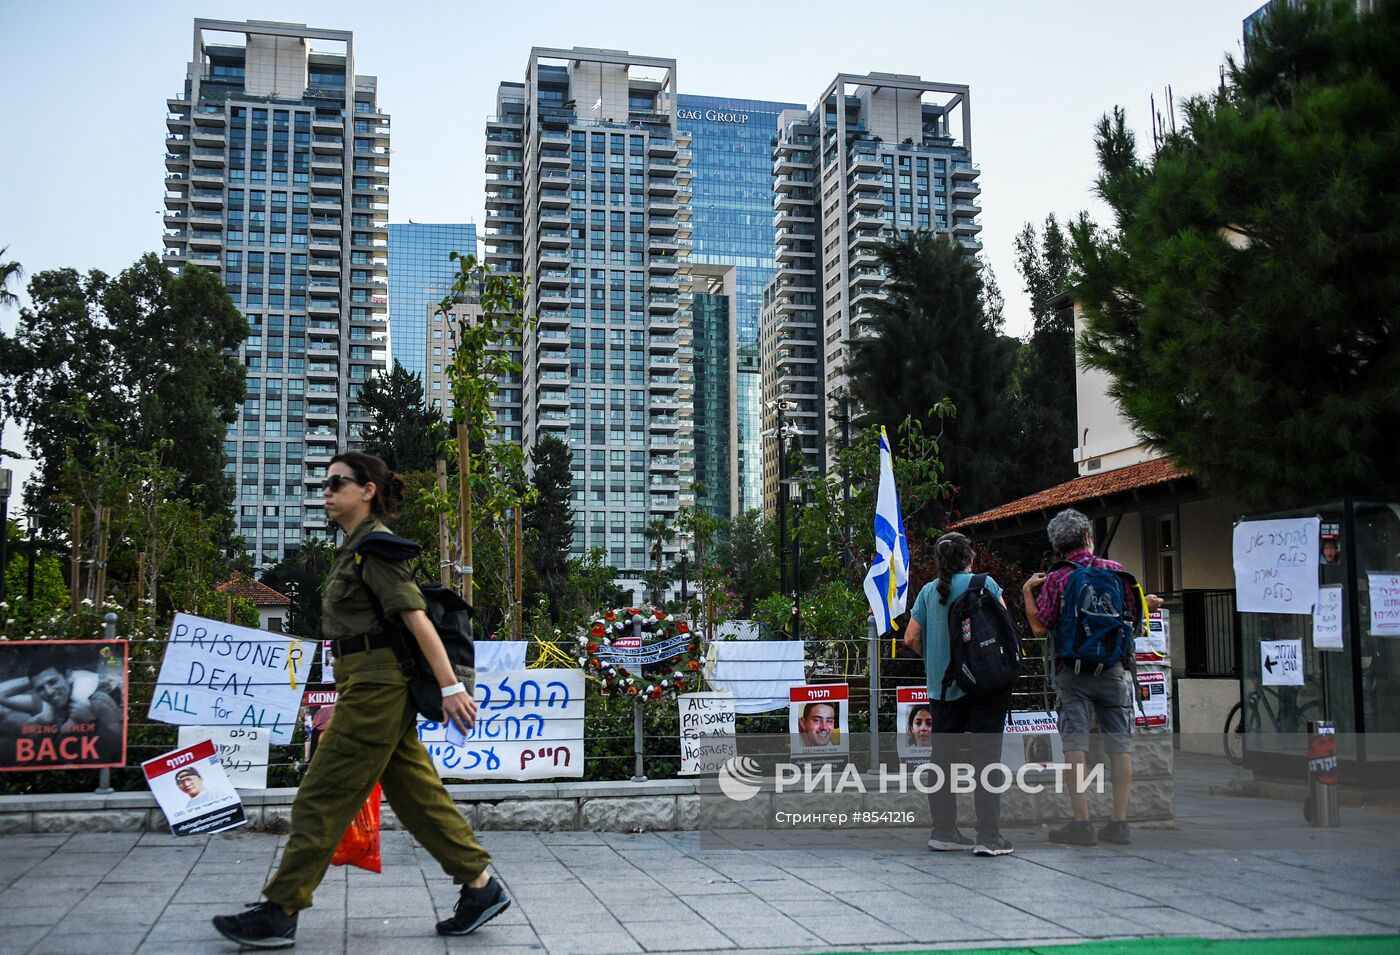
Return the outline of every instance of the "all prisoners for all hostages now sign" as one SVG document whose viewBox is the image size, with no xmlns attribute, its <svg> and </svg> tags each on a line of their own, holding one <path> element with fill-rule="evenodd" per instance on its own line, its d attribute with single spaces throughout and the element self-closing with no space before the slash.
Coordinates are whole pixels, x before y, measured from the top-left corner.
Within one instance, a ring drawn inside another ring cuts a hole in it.
<svg viewBox="0 0 1400 955">
<path fill-rule="evenodd" d="M 582 778 L 584 770 L 584 747 L 585 685 L 582 671 L 575 669 L 532 669 L 484 673 L 473 691 L 478 707 L 477 722 L 464 734 L 454 726 L 423 720 L 418 722 L 418 734 L 440 775 L 445 778 L 530 780 L 563 777 Z"/>
<path fill-rule="evenodd" d="M 1318 565 L 1320 518 L 1309 518 L 1251 521 L 1243 521 L 1235 525 L 1233 539 L 1233 560 L 1236 582 L 1237 609 L 1242 612 L 1312 615 L 1318 599 L 1319 581 Z"/>
<path fill-rule="evenodd" d="M 271 745 L 291 744 L 303 691 L 314 659 L 315 642 L 184 614 L 176 614 L 148 715 L 150 719 L 181 725 L 266 728 Z"/>
</svg>

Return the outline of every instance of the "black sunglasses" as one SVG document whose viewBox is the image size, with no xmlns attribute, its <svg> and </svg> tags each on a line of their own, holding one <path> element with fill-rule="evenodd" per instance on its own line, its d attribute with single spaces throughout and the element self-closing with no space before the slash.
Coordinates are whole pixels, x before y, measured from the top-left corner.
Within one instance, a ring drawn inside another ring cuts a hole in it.
<svg viewBox="0 0 1400 955">
<path fill-rule="evenodd" d="M 331 475 L 321 482 L 322 491 L 328 489 L 333 493 L 338 493 L 344 485 L 349 484 L 361 485 L 364 483 L 352 477 L 338 474 L 336 475 Z"/>
</svg>

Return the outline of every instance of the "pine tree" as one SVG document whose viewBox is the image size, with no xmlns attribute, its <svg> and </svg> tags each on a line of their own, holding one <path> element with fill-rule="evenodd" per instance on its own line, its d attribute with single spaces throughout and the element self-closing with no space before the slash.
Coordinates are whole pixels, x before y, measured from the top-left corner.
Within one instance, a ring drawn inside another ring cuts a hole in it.
<svg viewBox="0 0 1400 955">
<path fill-rule="evenodd" d="M 575 517 L 571 497 L 571 452 L 567 444 L 555 435 L 543 435 L 536 443 L 531 452 L 533 470 L 531 481 L 537 493 L 535 499 L 524 508 L 523 526 L 531 551 L 530 556 L 542 589 L 549 599 L 551 616 L 557 622 L 562 614 L 569 581 L 569 560 L 573 537 Z"/>
<path fill-rule="evenodd" d="M 436 447 L 443 428 L 441 418 L 427 407 L 421 376 L 407 370 L 396 359 L 390 372 L 372 377 L 362 387 L 358 400 L 364 411 L 373 416 L 373 423 L 365 430 L 365 450 L 380 457 L 393 469 L 398 472 L 430 471 L 434 469 L 437 456 Z"/>
<path fill-rule="evenodd" d="M 1087 321 L 1081 359 L 1112 376 L 1111 393 L 1146 440 L 1191 469 L 1206 487 L 1258 506 L 1294 506 L 1343 494 L 1400 494 L 1400 356 L 1396 318 L 1400 310 L 1400 75 L 1400 2 L 1378 2 L 1373 13 L 1357 15 L 1354 2 L 1276 4 L 1246 47 L 1247 63 L 1228 62 L 1228 80 L 1219 93 L 1186 101 L 1181 131 L 1168 134 L 1153 156 L 1142 159 L 1121 108 L 1099 122 L 1099 193 L 1113 210 L 1114 228 L 1101 230 L 1084 218 L 1072 227 L 1080 297 Z"/>
<path fill-rule="evenodd" d="M 1002 398 L 1015 358 L 1015 341 L 1003 335 L 988 305 L 977 259 L 948 237 L 921 232 L 901 234 L 880 250 L 887 272 L 886 299 L 872 307 L 869 324 L 872 335 L 852 339 L 849 372 L 851 392 L 864 409 L 859 425 L 884 424 L 893 436 L 897 424 L 912 415 L 929 435 L 943 434 L 941 444 L 944 478 L 955 487 L 953 507 L 967 514 L 999 503 L 1007 472 L 1006 452 L 1008 411 Z M 956 416 L 945 422 L 934 409 L 950 397 Z M 935 527 L 945 515 L 934 514 L 930 520 Z"/>
</svg>

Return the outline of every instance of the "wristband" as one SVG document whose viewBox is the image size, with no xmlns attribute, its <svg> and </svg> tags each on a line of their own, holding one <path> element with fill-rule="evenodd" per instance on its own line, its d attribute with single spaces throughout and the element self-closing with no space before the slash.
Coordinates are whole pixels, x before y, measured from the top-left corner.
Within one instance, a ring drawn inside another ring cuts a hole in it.
<svg viewBox="0 0 1400 955">
<path fill-rule="evenodd" d="M 452 685 L 441 688 L 441 694 L 444 699 L 458 694 L 465 693 L 466 689 L 463 683 L 460 681 Z"/>
</svg>

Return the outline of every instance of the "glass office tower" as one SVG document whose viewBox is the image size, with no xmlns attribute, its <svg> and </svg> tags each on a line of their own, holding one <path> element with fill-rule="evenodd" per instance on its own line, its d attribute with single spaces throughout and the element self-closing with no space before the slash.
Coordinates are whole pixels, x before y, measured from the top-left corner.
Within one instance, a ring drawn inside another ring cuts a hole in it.
<svg viewBox="0 0 1400 955">
<path fill-rule="evenodd" d="M 691 267 L 698 279 L 693 328 L 696 369 L 695 409 L 696 481 L 704 486 L 696 501 L 720 518 L 761 506 L 761 471 L 758 337 L 763 289 L 775 274 L 772 145 L 781 111 L 802 108 L 801 104 L 681 94 L 678 99 L 678 128 L 690 132 L 693 174 Z M 722 277 L 731 294 L 709 292 L 707 285 Z M 718 319 L 718 296 L 727 307 L 723 322 Z M 728 387 L 723 397 L 715 391 L 722 383 Z"/>
<path fill-rule="evenodd" d="M 426 380 L 430 364 L 441 365 L 451 360 L 444 341 L 429 343 L 427 316 L 450 291 L 452 282 L 458 271 L 458 264 L 450 259 L 451 252 L 467 255 L 476 253 L 476 228 L 474 224 L 416 223 L 394 223 L 389 225 L 388 269 L 389 311 L 391 327 L 390 346 L 392 359 Z"/>
<path fill-rule="evenodd" d="M 247 368 L 246 397 L 237 421 L 225 434 L 225 473 L 235 482 L 238 531 L 256 568 L 271 567 L 308 538 L 329 538 L 319 485 L 336 451 L 359 446 L 366 418 L 355 400 L 364 381 L 385 367 L 388 325 L 387 238 L 390 121 L 377 105 L 377 79 L 355 74 L 352 33 L 280 23 L 197 20 L 181 95 L 167 101 L 164 258 L 173 270 L 194 266 L 216 270 L 250 327 L 240 356 Z"/>
</svg>

